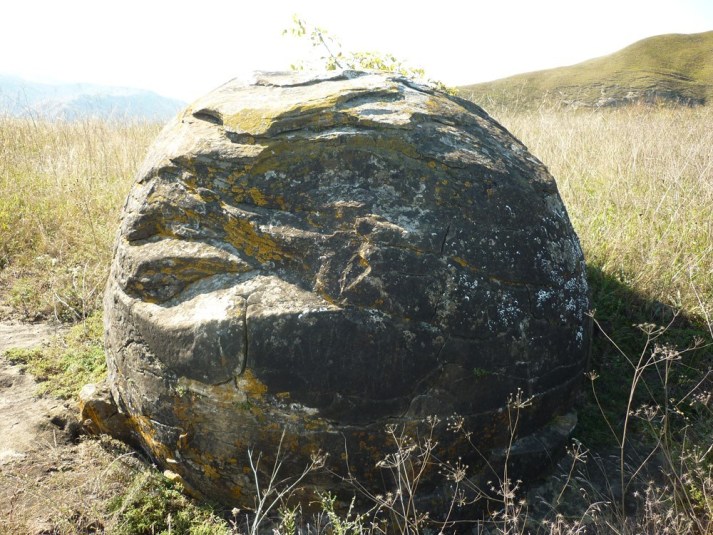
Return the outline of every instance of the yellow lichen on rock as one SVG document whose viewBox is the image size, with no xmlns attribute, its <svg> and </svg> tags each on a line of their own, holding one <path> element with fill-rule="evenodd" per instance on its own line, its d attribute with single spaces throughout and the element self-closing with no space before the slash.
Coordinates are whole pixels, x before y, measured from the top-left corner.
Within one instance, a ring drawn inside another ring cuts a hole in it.
<svg viewBox="0 0 713 535">
<path fill-rule="evenodd" d="M 236 383 L 239 390 L 246 393 L 246 394 L 249 399 L 258 400 L 262 399 L 268 391 L 268 387 L 258 380 L 254 375 L 251 370 L 248 369 L 242 374 L 236 378 Z"/>
<path fill-rule="evenodd" d="M 271 109 L 244 109 L 239 112 L 241 113 L 231 114 L 223 117 L 223 123 L 225 127 L 235 132 L 246 133 L 255 136 L 264 135 L 274 119 L 275 112 Z"/>
<path fill-rule="evenodd" d="M 256 187 L 250 187 L 234 186 L 230 189 L 234 195 L 235 202 L 239 204 L 242 203 L 250 204 L 261 207 L 269 206 L 273 204 L 279 205 L 280 203 L 275 199 L 270 196 L 265 195 L 261 190 Z M 282 199 L 282 203 L 284 203 L 284 199 Z"/>
<path fill-rule="evenodd" d="M 144 443 L 155 457 L 161 459 L 165 459 L 171 457 L 172 453 L 169 449 L 166 444 L 162 443 L 156 436 L 156 429 L 154 424 L 146 415 L 131 415 L 129 424 L 133 429 L 141 438 Z"/>
<path fill-rule="evenodd" d="M 260 232 L 247 220 L 230 218 L 223 226 L 226 236 L 226 240 L 239 250 L 262 263 L 273 261 L 283 261 L 291 256 L 283 251 L 275 241 L 267 235 Z"/>
</svg>

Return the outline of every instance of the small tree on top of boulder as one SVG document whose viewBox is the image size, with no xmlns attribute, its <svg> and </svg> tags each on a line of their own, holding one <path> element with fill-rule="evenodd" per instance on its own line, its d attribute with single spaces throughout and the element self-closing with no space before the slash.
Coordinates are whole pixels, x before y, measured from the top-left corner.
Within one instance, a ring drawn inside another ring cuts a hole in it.
<svg viewBox="0 0 713 535">
<path fill-rule="evenodd" d="M 312 25 L 295 14 L 293 18 L 293 25 L 283 31 L 283 35 L 288 35 L 309 40 L 313 48 L 321 50 L 322 54 L 319 58 L 318 65 L 327 70 L 345 69 L 377 71 L 400 74 L 406 77 L 418 80 L 423 80 L 450 94 L 456 94 L 456 90 L 447 86 L 441 82 L 427 78 L 424 69 L 410 66 L 405 63 L 392 54 L 373 51 L 350 51 L 344 52 L 340 40 L 322 27 Z M 290 66 L 294 70 L 304 70 L 307 66 L 304 61 Z"/>
</svg>

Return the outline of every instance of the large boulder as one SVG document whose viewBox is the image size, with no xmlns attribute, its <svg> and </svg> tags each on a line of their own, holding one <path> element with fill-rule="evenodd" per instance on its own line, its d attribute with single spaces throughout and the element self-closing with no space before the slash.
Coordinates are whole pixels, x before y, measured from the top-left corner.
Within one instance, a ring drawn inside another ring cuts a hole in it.
<svg viewBox="0 0 713 535">
<path fill-rule="evenodd" d="M 393 75 L 344 71 L 328 75 L 259 74 L 250 82 L 231 81 L 190 106 L 165 128 L 151 149 L 126 202 L 105 297 L 106 344 L 111 392 L 140 444 L 160 463 L 200 492 L 229 504 L 252 505 L 254 489 L 247 449 L 264 453 L 260 470 L 269 470 L 282 436 L 283 473 L 300 472 L 317 449 L 330 454 L 327 461 L 335 472 L 345 472 L 345 459 L 364 485 L 378 491 L 382 480 L 375 463 L 390 449 L 384 427 L 389 422 L 411 429 L 429 415 L 461 415 L 481 453 L 504 447 L 509 438 L 505 403 L 518 388 L 532 403 L 520 413 L 519 434 L 535 432 L 559 414 L 570 410 L 586 361 L 588 293 L 582 252 L 551 174 L 522 144 L 473 103 Z M 438 435 L 450 458 L 470 455 L 474 472 L 484 464 L 467 441 Z M 316 478 L 310 484 L 339 486 L 339 481 Z"/>
</svg>

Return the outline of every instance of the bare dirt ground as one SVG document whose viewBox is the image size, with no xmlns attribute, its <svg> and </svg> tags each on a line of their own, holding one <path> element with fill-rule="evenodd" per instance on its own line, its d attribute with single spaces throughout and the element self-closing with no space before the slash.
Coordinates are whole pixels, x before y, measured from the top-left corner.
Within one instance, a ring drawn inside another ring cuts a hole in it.
<svg viewBox="0 0 713 535">
<path fill-rule="evenodd" d="M 21 459 L 46 444 L 54 441 L 57 434 L 67 423 L 67 408 L 62 402 L 49 398 L 37 398 L 36 393 L 37 385 L 33 378 L 24 372 L 21 366 L 12 366 L 4 358 L 0 362 L 0 468 L 13 460 Z M 8 324 L 0 323 L 0 356 L 8 349 L 33 347 L 40 344 L 57 331 L 49 324 Z"/>
<path fill-rule="evenodd" d="M 0 535 L 43 535 L 67 533 L 104 533 L 105 502 L 121 490 L 124 464 L 115 460 L 122 455 L 115 447 L 99 440 L 79 436 L 76 403 L 37 396 L 37 382 L 19 366 L 11 365 L 2 355 L 7 349 L 40 345 L 57 332 L 57 328 L 47 324 L 0 323 Z"/>
</svg>

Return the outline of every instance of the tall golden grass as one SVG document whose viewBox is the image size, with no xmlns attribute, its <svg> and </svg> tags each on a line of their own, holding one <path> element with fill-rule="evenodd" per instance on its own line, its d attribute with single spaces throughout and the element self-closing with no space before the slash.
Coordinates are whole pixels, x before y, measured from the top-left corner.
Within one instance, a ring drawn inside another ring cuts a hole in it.
<svg viewBox="0 0 713 535">
<path fill-rule="evenodd" d="M 74 320 L 98 307 L 110 260 L 112 243 L 121 207 L 129 189 L 134 172 L 143 158 L 149 144 L 159 130 L 160 125 L 141 123 L 125 124 L 90 120 L 75 122 L 54 122 L 0 117 L 0 295 L 13 311 L 31 319 L 57 314 L 61 319 Z"/>
<path fill-rule="evenodd" d="M 699 317 L 711 314 L 713 303 L 713 127 L 713 108 L 655 108 L 642 106 L 607 110 L 558 110 L 511 113 L 506 110 L 496 114 L 498 119 L 529 147 L 531 152 L 546 164 L 557 180 L 559 189 L 583 246 L 588 263 L 615 277 L 648 300 L 661 302 Z"/>
<path fill-rule="evenodd" d="M 698 316 L 710 315 L 713 301 L 713 133 L 713 112 L 710 107 L 667 109 L 636 107 L 622 109 L 586 111 L 558 110 L 512 113 L 502 109 L 494 114 L 546 164 L 557 179 L 560 191 L 583 245 L 587 261 L 648 297 Z M 161 125 L 140 123 L 126 124 L 97 121 L 55 122 L 0 117 L 0 286 L 5 300 L 16 312 L 32 317 L 49 315 L 58 311 L 70 320 L 84 307 L 87 311 L 99 306 L 97 296 L 106 277 L 118 216 L 136 169 Z"/>
<path fill-rule="evenodd" d="M 555 109 L 516 113 L 499 109 L 494 116 L 522 140 L 552 171 L 583 245 L 588 264 L 650 303 L 660 302 L 681 310 L 709 330 L 713 313 L 713 113 L 711 108 L 665 109 L 643 108 L 585 111 Z M 28 119 L 0 118 L 0 305 L 0 320 L 3 314 L 33 318 L 56 316 L 64 321 L 82 319 L 99 309 L 120 211 L 136 170 L 161 125 L 109 123 L 94 121 L 53 123 Z M 709 439 L 702 438 L 713 424 L 709 393 L 701 391 L 704 379 L 695 376 L 674 405 L 668 393 L 681 394 L 669 385 L 669 366 L 683 358 L 684 350 L 648 349 L 648 341 L 637 360 L 635 353 L 620 359 L 625 370 L 629 361 L 635 374 L 623 420 L 636 416 L 634 393 L 647 372 L 664 368 L 665 415 L 654 414 L 652 459 L 663 453 L 670 471 L 663 483 L 643 488 L 654 497 L 626 503 L 644 504 L 638 518 L 630 518 L 623 496 L 619 506 L 611 506 L 612 497 L 587 496 L 586 510 L 579 519 L 566 519 L 553 508 L 554 519 L 540 523 L 539 533 L 657 533 L 660 527 L 672 533 L 708 533 L 713 505 Z M 159 481 L 155 490 L 129 490 L 119 501 L 122 518 L 135 510 L 137 522 L 145 517 L 145 502 L 158 511 L 175 498 L 173 489 Z M 491 525 L 493 534 L 526 532 L 519 502 Z M 682 422 L 675 434 L 668 426 L 669 417 L 689 418 L 689 413 L 668 411 L 668 404 L 677 409 L 696 399 L 698 419 Z M 608 429 L 619 436 L 620 465 L 624 465 L 628 430 L 619 421 L 607 420 Z M 206 530 L 200 533 L 241 533 L 236 523 Z M 621 496 L 633 476 L 620 469 Z M 660 410 L 652 394 L 643 409 Z M 170 533 L 173 513 L 161 513 Z M 576 479 L 575 495 L 588 481 Z M 346 523 L 335 516 L 330 526 Z M 612 367 L 608 357 L 597 364 Z M 618 374 L 620 368 L 614 366 L 607 376 Z M 648 332 L 652 340 L 659 336 L 657 330 Z M 502 495 L 515 495 L 507 485 Z"/>
</svg>

